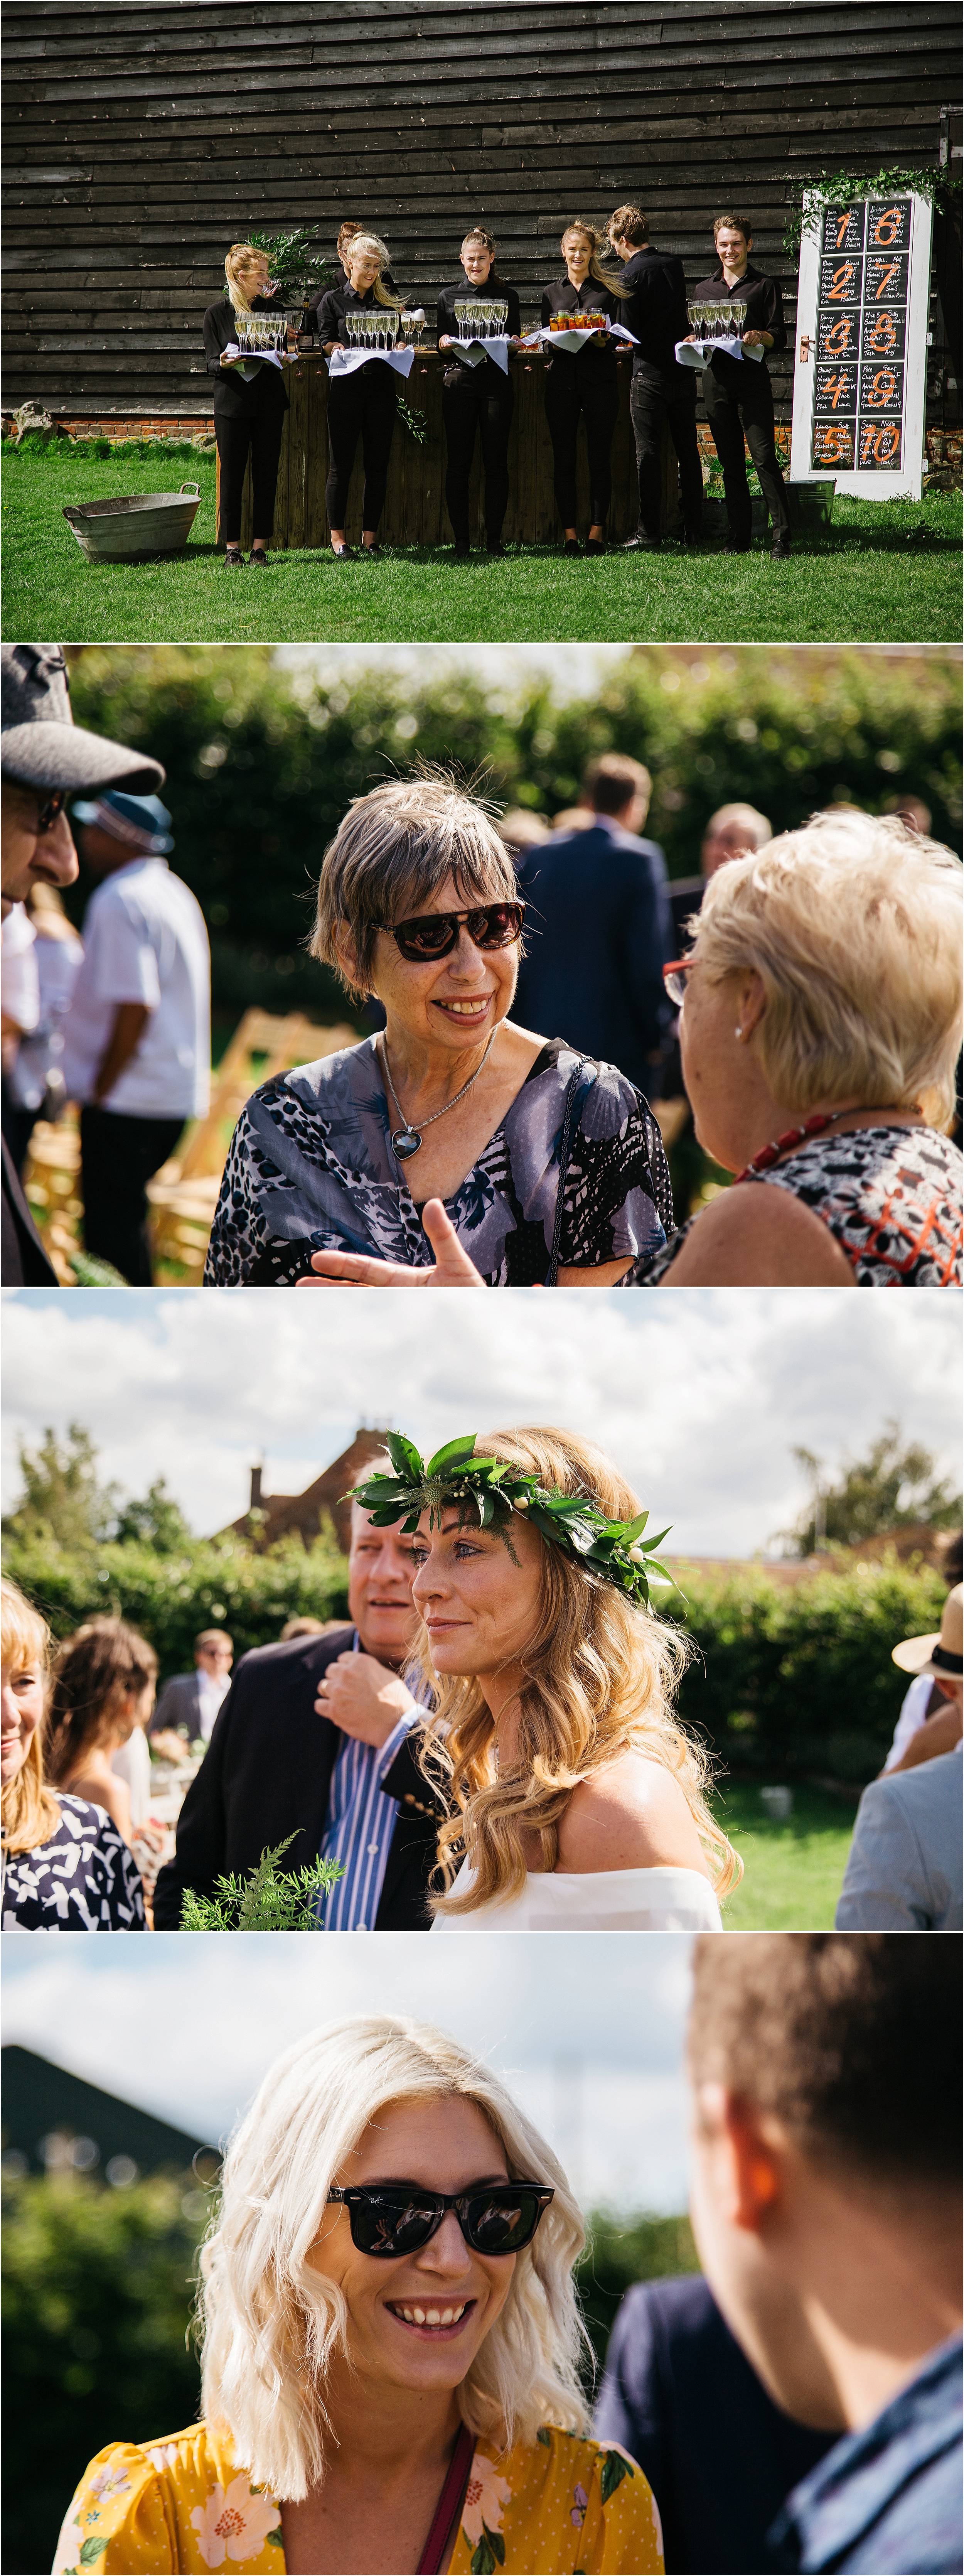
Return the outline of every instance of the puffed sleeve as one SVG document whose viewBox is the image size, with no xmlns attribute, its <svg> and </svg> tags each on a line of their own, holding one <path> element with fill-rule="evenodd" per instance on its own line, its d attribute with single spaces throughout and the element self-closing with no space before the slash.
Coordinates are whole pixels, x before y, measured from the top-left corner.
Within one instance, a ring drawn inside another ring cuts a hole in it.
<svg viewBox="0 0 964 2576">
<path fill-rule="evenodd" d="M 95 2571 L 95 2576 L 169 2576 L 178 2568 L 175 2527 L 160 2475 L 140 2448 L 131 2444 L 117 2443 L 106 2446 L 92 2461 L 81 2480 L 64 2519 L 51 2576 L 82 2576 L 82 2571 Z"/>
<path fill-rule="evenodd" d="M 663 2538 L 658 2507 L 646 2477 L 630 2455 L 617 2446 L 599 2447 L 586 2501 L 580 2564 L 585 2576 L 664 2576 Z"/>
</svg>

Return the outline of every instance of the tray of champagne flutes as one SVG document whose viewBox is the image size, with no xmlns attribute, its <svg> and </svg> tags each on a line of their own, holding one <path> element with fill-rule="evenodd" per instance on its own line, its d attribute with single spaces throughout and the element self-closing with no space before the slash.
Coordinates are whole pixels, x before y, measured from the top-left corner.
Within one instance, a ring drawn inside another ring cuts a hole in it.
<svg viewBox="0 0 964 2576">
<path fill-rule="evenodd" d="M 698 298 L 688 303 L 687 310 L 692 336 L 676 344 L 675 354 L 678 361 L 692 368 L 702 369 L 714 354 L 722 354 L 738 359 L 762 360 L 764 352 L 760 346 L 744 347 L 742 335 L 746 325 L 748 307 L 745 299 Z"/>
<path fill-rule="evenodd" d="M 345 340 L 329 358 L 329 372 L 334 377 L 341 377 L 376 361 L 385 364 L 404 377 L 408 376 L 414 362 L 416 336 L 420 337 L 425 321 L 424 310 L 401 310 L 394 306 L 374 305 L 349 309 L 344 316 Z"/>
<path fill-rule="evenodd" d="M 455 333 L 451 335 L 453 346 L 462 362 L 477 366 L 487 355 L 507 373 L 509 340 L 508 333 L 509 306 L 507 301 L 494 297 L 480 296 L 456 300 L 454 305 Z"/>
<path fill-rule="evenodd" d="M 623 325 L 613 322 L 603 310 L 577 307 L 563 310 L 551 315 L 548 324 L 526 335 L 523 345 L 534 349 L 542 345 L 551 356 L 558 350 L 576 354 L 591 340 L 609 337 L 631 346 L 638 345 L 633 336 Z"/>
</svg>

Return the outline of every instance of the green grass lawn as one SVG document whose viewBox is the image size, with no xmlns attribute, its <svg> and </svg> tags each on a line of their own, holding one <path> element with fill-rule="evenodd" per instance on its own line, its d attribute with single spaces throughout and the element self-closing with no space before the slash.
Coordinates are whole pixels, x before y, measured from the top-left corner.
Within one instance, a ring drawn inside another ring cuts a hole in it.
<svg viewBox="0 0 964 2576">
<path fill-rule="evenodd" d="M 779 566 L 763 550 L 735 560 L 709 551 L 695 557 L 669 546 L 658 557 L 620 554 L 566 563 L 551 547 L 516 550 L 494 564 L 481 555 L 455 566 L 448 551 L 401 550 L 372 563 L 337 564 L 329 553 L 279 552 L 266 571 L 227 576 L 214 547 L 214 457 L 131 453 L 77 457 L 68 450 L 5 452 L 3 486 L 5 596 L 3 632 L 8 640 L 51 636 L 63 641 L 328 641 L 765 640 L 946 642 L 960 639 L 960 495 L 935 495 L 919 504 L 837 502 L 827 537 Z M 187 479 L 200 481 L 203 499 L 186 556 L 152 565 L 89 565 L 61 514 L 62 506 L 117 494 L 177 489 Z"/>
<path fill-rule="evenodd" d="M 792 1929 L 817 1930 L 832 1929 L 856 1812 L 849 1804 L 811 1786 L 795 1787 L 793 1814 L 786 1823 L 772 1822 L 761 1805 L 759 1789 L 735 1783 L 713 1801 L 715 1815 L 744 1861 L 744 1877 L 722 1911 L 727 1930 Z"/>
</svg>

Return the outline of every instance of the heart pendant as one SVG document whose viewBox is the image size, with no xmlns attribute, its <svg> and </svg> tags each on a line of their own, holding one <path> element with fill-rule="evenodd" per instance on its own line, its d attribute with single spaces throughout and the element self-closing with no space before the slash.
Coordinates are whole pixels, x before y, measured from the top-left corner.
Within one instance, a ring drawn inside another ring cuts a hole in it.
<svg viewBox="0 0 964 2576">
<path fill-rule="evenodd" d="M 409 1127 L 395 1132 L 391 1138 L 392 1149 L 398 1159 L 408 1159 L 420 1149 L 423 1141 L 421 1134 Z"/>
</svg>

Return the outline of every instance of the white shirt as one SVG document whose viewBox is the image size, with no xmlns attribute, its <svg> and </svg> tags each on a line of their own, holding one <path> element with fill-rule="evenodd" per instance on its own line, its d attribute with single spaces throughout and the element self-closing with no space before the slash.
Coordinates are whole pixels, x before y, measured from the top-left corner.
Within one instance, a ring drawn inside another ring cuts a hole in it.
<svg viewBox="0 0 964 2576">
<path fill-rule="evenodd" d="M 196 1669 L 200 1717 L 200 1733 L 203 1740 L 209 1742 L 217 1716 L 231 1685 L 231 1674 L 210 1675 L 198 1665 Z"/>
<path fill-rule="evenodd" d="M 911 1740 L 927 1721 L 927 1709 L 933 1686 L 933 1674 L 927 1673 L 915 1677 L 904 1696 L 891 1745 L 884 1767 L 884 1773 L 890 1771 L 901 1758 Z"/>
<path fill-rule="evenodd" d="M 35 952 L 36 934 L 22 904 L 16 904 L 3 921 L 0 936 L 0 987 L 4 1016 L 10 1019 L 21 1032 L 28 1033 L 37 1027 L 40 1014 L 39 980 Z"/>
<path fill-rule="evenodd" d="M 719 1931 L 722 1927 L 718 1901 L 707 1879 L 688 1867 L 657 1866 L 608 1872 L 527 1874 L 523 1888 L 511 1897 L 493 1899 L 468 1913 L 456 1916 L 436 1915 L 432 1933 L 486 1930 L 531 1932 L 673 1930 Z M 474 1884 L 469 1863 L 463 1862 L 450 1891 L 463 1896 Z"/>
<path fill-rule="evenodd" d="M 64 1072 L 68 1093 L 82 1104 L 92 1100 L 97 1073 L 111 1035 L 117 1006 L 127 1002 L 144 1004 L 150 1013 L 138 1047 L 101 1105 L 123 1115 L 185 1119 L 203 1115 L 208 1107 L 210 1074 L 210 956 L 205 922 L 196 898 L 160 857 L 135 858 L 105 880 L 94 893 L 84 920 L 84 954 L 66 1026 Z"/>
<path fill-rule="evenodd" d="M 128 1785 L 133 1830 L 138 1831 L 149 1818 L 151 1802 L 151 1762 L 150 1753 L 143 1727 L 137 1724 L 125 1743 L 114 1751 L 111 1757 L 111 1770 Z"/>
<path fill-rule="evenodd" d="M 64 1027 L 83 954 L 82 943 L 74 933 L 69 938 L 49 936 L 41 930 L 36 933 L 33 953 L 38 984 L 39 1015 L 30 1033 L 21 1040 L 10 1079 L 13 1096 L 22 1106 L 32 1109 L 42 1108 L 53 1072 L 62 1072 Z"/>
</svg>

